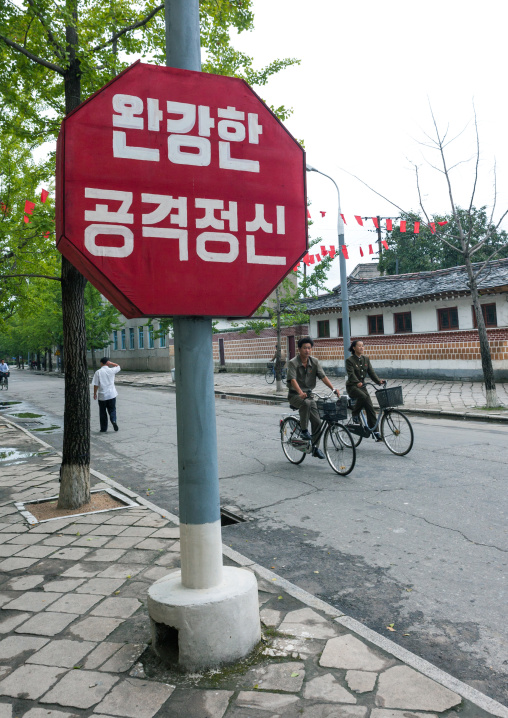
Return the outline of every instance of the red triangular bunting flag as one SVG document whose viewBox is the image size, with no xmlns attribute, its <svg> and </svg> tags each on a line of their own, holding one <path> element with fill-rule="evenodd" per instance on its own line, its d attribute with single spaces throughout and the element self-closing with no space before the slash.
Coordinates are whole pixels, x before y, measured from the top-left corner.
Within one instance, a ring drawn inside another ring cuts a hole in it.
<svg viewBox="0 0 508 718">
<path fill-rule="evenodd" d="M 308 209 L 307 211 L 307 218 L 310 219 L 311 219 L 310 211 Z"/>
<path fill-rule="evenodd" d="M 334 246 L 330 246 L 329 251 L 329 256 L 333 259 L 336 253 L 336 250 Z"/>
<path fill-rule="evenodd" d="M 50 235 L 50 231 L 48 231 L 44 234 L 44 238 L 48 238 Z"/>
<path fill-rule="evenodd" d="M 293 268 L 293 272 L 294 270 L 295 272 L 298 271 L 300 264 L 298 264 Z"/>
<path fill-rule="evenodd" d="M 381 243 L 382 243 L 383 246 L 387 251 L 389 248 L 387 241 L 383 239 Z"/>
<path fill-rule="evenodd" d="M 406 221 L 401 221 L 400 224 L 400 232 L 406 232 Z"/>
<path fill-rule="evenodd" d="M 380 226 L 379 225 L 377 217 L 372 217 L 372 220 L 376 229 Z"/>
<path fill-rule="evenodd" d="M 371 244 L 369 244 L 369 253 L 370 255 L 374 253 L 373 249 L 373 245 Z"/>
<path fill-rule="evenodd" d="M 393 224 L 391 219 L 387 219 L 386 222 L 386 227 L 387 231 L 392 231 L 393 227 Z"/>
<path fill-rule="evenodd" d="M 442 221 L 438 222 L 439 227 L 440 226 L 443 226 L 449 223 L 447 222 L 449 221 Z"/>
<path fill-rule="evenodd" d="M 41 202 L 44 203 L 49 195 L 49 193 L 47 190 L 43 189 L 41 191 Z"/>
<path fill-rule="evenodd" d="M 322 259 L 320 254 L 316 254 L 318 255 L 315 255 L 316 261 L 316 263 L 320 262 L 321 260 Z"/>
<path fill-rule="evenodd" d="M 32 214 L 36 204 L 30 201 L 26 200 L 25 202 L 25 206 L 24 210 L 26 214 Z"/>
<path fill-rule="evenodd" d="M 320 252 L 322 257 L 326 257 L 328 253 L 325 246 L 321 245 L 320 248 Z"/>
<path fill-rule="evenodd" d="M 315 259 L 314 255 L 309 255 L 309 258 L 310 264 L 314 264 L 315 260 Z"/>
<path fill-rule="evenodd" d="M 326 211 L 320 211 L 321 216 L 324 217 L 325 217 L 326 213 Z"/>
<path fill-rule="evenodd" d="M 419 234 L 420 228 L 420 222 L 415 222 L 414 225 L 414 234 Z"/>
<path fill-rule="evenodd" d="M 302 261 L 308 266 L 310 265 L 310 261 L 308 253 L 303 257 Z"/>
<path fill-rule="evenodd" d="M 436 223 L 432 222 L 430 224 L 431 233 L 434 234 L 435 234 L 435 224 Z"/>
<path fill-rule="evenodd" d="M 361 257 L 365 256 L 364 255 L 364 253 L 361 246 L 360 245 L 359 249 Z"/>
<path fill-rule="evenodd" d="M 343 214 L 340 215 L 344 223 L 344 224 L 348 224 L 347 223 Z"/>
<path fill-rule="evenodd" d="M 349 259 L 348 253 L 346 245 L 341 245 L 341 248 L 343 255 L 345 259 Z"/>
<path fill-rule="evenodd" d="M 361 217 L 362 216 L 356 216 L 355 214 L 355 218 L 360 226 L 363 226 L 363 221 Z"/>
<path fill-rule="evenodd" d="M 25 214 L 24 218 L 24 222 L 28 224 L 30 223 L 30 220 Z"/>
</svg>

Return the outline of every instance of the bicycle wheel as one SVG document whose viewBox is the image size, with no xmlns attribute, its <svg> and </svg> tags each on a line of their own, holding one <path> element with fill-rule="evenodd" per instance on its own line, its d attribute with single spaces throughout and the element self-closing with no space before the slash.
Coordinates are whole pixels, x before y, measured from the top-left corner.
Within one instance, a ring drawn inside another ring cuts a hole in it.
<svg viewBox="0 0 508 718">
<path fill-rule="evenodd" d="M 349 446 L 348 442 L 351 440 L 355 448 L 359 446 L 361 442 L 363 437 L 360 435 L 356 434 L 351 431 L 351 426 L 360 427 L 360 424 L 354 424 L 350 421 L 347 425 L 343 426 L 346 430 L 341 437 L 344 442 Z M 339 424 L 338 423 L 339 431 L 343 425 Z"/>
<path fill-rule="evenodd" d="M 267 369 L 265 375 L 265 379 L 268 384 L 270 384 L 274 383 L 275 379 L 275 373 L 272 369 Z"/>
<path fill-rule="evenodd" d="M 291 444 L 292 437 L 298 437 L 300 433 L 300 429 L 298 421 L 293 417 L 287 417 L 283 422 L 281 429 L 281 442 L 283 451 L 289 461 L 294 464 L 301 464 L 305 458 L 306 453 L 301 451 Z"/>
<path fill-rule="evenodd" d="M 380 429 L 382 437 L 386 445 L 391 452 L 399 456 L 407 455 L 413 446 L 414 436 L 412 427 L 406 416 L 401 412 L 397 410 L 389 410 L 384 413 Z"/>
<path fill-rule="evenodd" d="M 345 476 L 353 470 L 356 460 L 356 450 L 354 444 L 353 437 L 345 426 L 340 424 L 330 424 L 327 429 L 324 438 L 324 451 L 329 464 L 334 471 L 340 475 Z"/>
</svg>

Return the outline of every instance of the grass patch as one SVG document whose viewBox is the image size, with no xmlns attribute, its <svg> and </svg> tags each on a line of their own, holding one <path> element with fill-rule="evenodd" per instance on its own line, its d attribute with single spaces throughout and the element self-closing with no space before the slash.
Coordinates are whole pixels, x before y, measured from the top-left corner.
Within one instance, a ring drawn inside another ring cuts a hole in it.
<svg viewBox="0 0 508 718">
<path fill-rule="evenodd" d="M 20 413 L 14 413 L 13 416 L 15 416 L 19 418 L 39 418 L 43 416 L 43 415 L 38 414 L 29 412 L 24 412 Z"/>
</svg>

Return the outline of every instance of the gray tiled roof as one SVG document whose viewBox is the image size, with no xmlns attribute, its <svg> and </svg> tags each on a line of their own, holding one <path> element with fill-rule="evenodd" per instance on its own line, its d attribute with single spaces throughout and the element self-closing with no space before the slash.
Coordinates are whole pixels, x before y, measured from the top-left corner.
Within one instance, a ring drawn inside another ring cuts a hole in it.
<svg viewBox="0 0 508 718">
<path fill-rule="evenodd" d="M 433 299 L 469 295 L 465 265 L 447 269 L 388 276 L 366 279 L 348 278 L 349 305 L 351 309 L 359 309 L 371 306 L 400 305 Z M 480 276 L 479 287 L 482 294 L 497 291 L 508 291 L 508 259 L 494 260 Z M 307 310 L 311 313 L 317 313 L 340 310 L 340 285 L 334 288 L 333 293 L 305 300 Z"/>
</svg>

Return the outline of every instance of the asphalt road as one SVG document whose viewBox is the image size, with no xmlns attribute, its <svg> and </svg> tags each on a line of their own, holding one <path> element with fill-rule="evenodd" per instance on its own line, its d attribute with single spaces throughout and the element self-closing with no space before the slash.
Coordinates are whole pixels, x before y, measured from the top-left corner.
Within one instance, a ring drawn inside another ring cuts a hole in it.
<svg viewBox="0 0 508 718">
<path fill-rule="evenodd" d="M 281 408 L 218 399 L 217 418 L 222 504 L 237 506 L 249 520 L 223 529 L 224 542 L 445 670 L 501 702 L 508 704 L 508 626 L 506 621 L 508 564 L 507 490 L 508 428 L 490 424 L 414 418 L 415 444 L 411 453 L 403 458 L 392 455 L 384 445 L 364 440 L 359 448 L 356 469 L 346 478 L 335 476 L 326 462 L 307 457 L 301 466 L 290 465 L 281 451 L 278 428 Z M 99 434 L 98 407 L 92 404 L 92 467 L 178 514 L 175 397 L 169 390 L 119 387 L 118 410 L 119 433 Z M 38 435 L 59 449 L 62 445 L 63 385 L 62 379 L 12 371 L 9 394 L 0 394 L 0 399 L 19 400 L 24 403 L 2 408 L 4 415 L 27 412 L 42 414 L 30 428 L 58 427 Z M 25 426 L 30 419 L 19 419 Z"/>
</svg>

